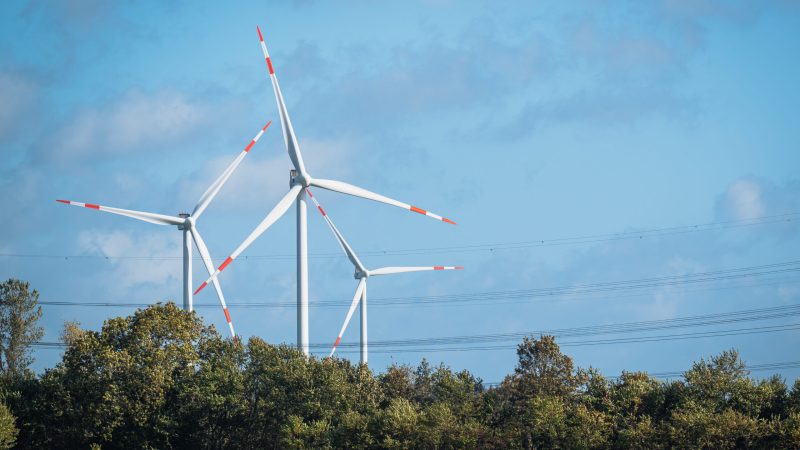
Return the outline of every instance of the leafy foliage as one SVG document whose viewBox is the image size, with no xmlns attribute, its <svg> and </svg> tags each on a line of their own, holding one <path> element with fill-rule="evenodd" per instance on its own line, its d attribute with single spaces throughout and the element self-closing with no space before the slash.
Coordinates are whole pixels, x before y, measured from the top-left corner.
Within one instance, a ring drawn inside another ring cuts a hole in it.
<svg viewBox="0 0 800 450">
<path fill-rule="evenodd" d="M 66 324 L 62 338 L 68 347 L 59 364 L 38 377 L 5 377 L 0 392 L 8 410 L 0 402 L 0 446 L 26 448 L 317 448 L 392 449 L 517 448 L 521 449 L 800 448 L 800 380 L 789 389 L 780 377 L 759 380 L 752 380 L 734 349 L 695 363 L 680 381 L 662 382 L 642 372 L 626 372 L 616 379 L 605 379 L 597 370 L 576 368 L 551 336 L 525 338 L 518 348 L 518 366 L 499 386 L 488 388 L 470 373 L 422 361 L 417 367 L 393 365 L 377 376 L 364 366 L 354 366 L 348 360 L 307 358 L 291 347 L 270 345 L 257 337 L 244 344 L 222 338 L 213 327 L 205 327 L 197 316 L 168 303 L 140 310 L 128 317 L 109 319 L 98 332 L 80 329 L 76 324 Z"/>
<path fill-rule="evenodd" d="M 11 412 L 5 404 L 0 404 L 0 450 L 10 449 L 14 447 L 19 431 L 16 426 L 15 418 Z"/>
<path fill-rule="evenodd" d="M 26 376 L 30 375 L 28 368 L 32 361 L 30 354 L 30 345 L 43 337 L 43 330 L 37 323 L 42 313 L 41 307 L 37 305 L 39 293 L 35 290 L 30 290 L 29 283 L 14 279 L 10 279 L 0 284 L 0 372 L 5 377 Z"/>
</svg>

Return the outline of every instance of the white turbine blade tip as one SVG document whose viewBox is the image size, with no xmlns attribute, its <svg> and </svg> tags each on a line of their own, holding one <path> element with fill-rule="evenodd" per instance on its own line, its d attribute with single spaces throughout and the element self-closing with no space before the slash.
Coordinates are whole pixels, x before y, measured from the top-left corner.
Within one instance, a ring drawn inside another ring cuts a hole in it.
<svg viewBox="0 0 800 450">
<path fill-rule="evenodd" d="M 419 208 L 415 206 L 410 206 L 409 209 L 410 211 L 418 213 L 453 225 L 457 223 L 449 219 L 433 213 L 429 211 Z"/>
<path fill-rule="evenodd" d="M 196 295 L 201 291 L 208 285 L 208 281 L 204 281 L 194 292 L 193 295 Z"/>
<path fill-rule="evenodd" d="M 235 339 L 236 338 L 236 334 L 233 330 L 233 322 L 231 322 L 231 316 L 229 312 L 228 313 L 228 308 L 221 308 L 223 309 L 221 310 L 225 312 L 225 318 L 228 322 L 228 326 L 231 330 L 231 334 L 234 338 Z"/>
<path fill-rule="evenodd" d="M 274 75 L 274 71 L 268 51 L 261 32 L 259 27 L 257 25 L 257 30 L 259 37 L 260 42 L 269 71 L 270 75 Z"/>
<path fill-rule="evenodd" d="M 331 353 L 329 357 L 332 357 L 338 346 L 341 340 L 341 336 L 342 335 L 338 336 L 333 346 Z"/>
<path fill-rule="evenodd" d="M 261 137 L 270 125 L 272 121 L 269 121 L 259 132 L 250 142 L 246 147 L 245 146 L 244 152 L 249 152 L 256 143 Z"/>
<path fill-rule="evenodd" d="M 58 199 L 57 202 L 82 207 L 99 210 L 100 209 L 100 205 L 87 203 L 78 202 L 67 200 Z"/>
</svg>

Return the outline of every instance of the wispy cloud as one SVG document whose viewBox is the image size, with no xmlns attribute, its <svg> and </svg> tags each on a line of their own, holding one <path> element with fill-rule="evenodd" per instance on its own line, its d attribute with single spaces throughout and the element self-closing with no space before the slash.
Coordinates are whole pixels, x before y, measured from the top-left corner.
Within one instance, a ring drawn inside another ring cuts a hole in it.
<svg viewBox="0 0 800 450">
<path fill-rule="evenodd" d="M 142 236 L 119 230 L 110 231 L 93 229 L 81 232 L 78 238 L 78 243 L 81 250 L 89 254 L 101 255 L 112 259 L 113 274 L 105 279 L 112 281 L 106 288 L 110 291 L 116 293 L 124 293 L 135 287 L 142 286 L 158 286 L 163 287 L 170 283 L 180 283 L 182 279 L 181 262 L 173 258 L 182 253 L 179 244 L 180 239 L 172 238 L 165 233 L 143 233 Z M 145 256 L 154 258 L 143 261 L 132 259 L 113 259 L 131 256 Z M 174 259 L 158 259 L 168 257 Z"/>
<path fill-rule="evenodd" d="M 79 162 L 87 158 L 98 159 L 114 155 L 158 150 L 160 146 L 176 142 L 207 123 L 210 116 L 208 107 L 204 104 L 190 99 L 183 93 L 167 90 L 150 94 L 140 91 L 131 91 L 122 98 L 108 105 L 86 108 L 77 113 L 54 133 L 51 139 L 40 148 L 45 160 L 57 162 Z"/>
<path fill-rule="evenodd" d="M 541 126 L 571 124 L 602 125 L 619 125 L 632 124 L 643 120 L 655 118 L 667 120 L 685 119 L 693 117 L 698 107 L 695 100 L 664 89 L 641 87 L 630 87 L 625 90 L 614 88 L 604 91 L 594 89 L 581 91 L 558 98 L 527 103 L 520 111 L 513 120 L 502 123 L 492 123 L 498 133 L 506 138 L 514 139 L 526 137 Z"/>
<path fill-rule="evenodd" d="M 800 180 L 793 180 L 779 186 L 767 180 L 752 176 L 746 176 L 736 180 L 729 184 L 724 193 L 718 196 L 715 207 L 715 216 L 721 220 L 739 220 L 750 219 L 767 215 L 774 215 L 800 211 Z"/>
<path fill-rule="evenodd" d="M 240 212 L 252 210 L 254 205 L 270 206 L 288 190 L 290 163 L 281 138 L 271 140 L 281 144 L 270 147 L 262 146 L 255 147 L 242 162 L 223 188 L 219 193 L 212 206 L 215 210 Z M 346 138 L 335 139 L 302 139 L 301 146 L 306 164 L 311 172 L 322 178 L 349 179 L 352 172 L 351 167 L 355 144 Z M 201 169 L 178 181 L 178 188 L 183 208 L 190 208 L 196 203 L 200 196 L 231 162 L 235 156 L 234 152 L 207 162 Z M 268 129 L 267 133 L 281 133 L 279 126 Z"/>
<path fill-rule="evenodd" d="M 0 71 L 0 113 L 0 139 L 6 138 L 13 130 L 18 123 L 23 122 L 26 114 L 33 109 L 40 88 L 29 78 L 20 73 L 9 71 Z"/>
</svg>

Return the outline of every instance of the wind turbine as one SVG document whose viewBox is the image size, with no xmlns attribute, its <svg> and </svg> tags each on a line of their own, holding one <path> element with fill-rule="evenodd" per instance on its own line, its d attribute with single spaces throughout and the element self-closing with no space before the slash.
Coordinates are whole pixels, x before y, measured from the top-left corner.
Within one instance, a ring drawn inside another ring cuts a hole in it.
<svg viewBox="0 0 800 450">
<path fill-rule="evenodd" d="M 433 266 L 411 267 L 386 267 L 370 270 L 366 268 L 325 211 L 308 189 L 307 194 L 312 200 L 330 228 L 344 252 L 354 267 L 354 278 L 360 280 L 343 325 L 335 341 L 329 357 L 332 357 L 338 346 L 357 305 L 360 303 L 360 320 L 361 324 L 360 333 L 360 360 L 362 364 L 368 364 L 367 299 L 367 279 L 371 276 L 385 275 L 410 272 L 448 270 L 461 270 L 464 266 Z"/>
<path fill-rule="evenodd" d="M 120 215 L 159 225 L 172 225 L 183 231 L 183 308 L 189 311 L 193 311 L 192 284 L 192 252 L 191 241 L 193 240 L 199 251 L 205 267 L 209 274 L 215 272 L 212 260 L 206 245 L 197 228 L 196 222 L 244 158 L 270 125 L 271 120 L 257 134 L 244 149 L 203 194 L 191 214 L 183 213 L 174 216 L 116 208 L 102 205 L 64 200 L 57 200 L 58 202 Z M 232 337 L 236 337 L 232 323 L 221 288 L 218 281 L 214 279 L 214 286 L 224 312 Z"/>
<path fill-rule="evenodd" d="M 395 206 L 455 225 L 454 221 L 420 208 L 407 204 L 341 181 L 313 178 L 308 172 L 305 167 L 299 145 L 288 114 L 274 69 L 261 32 L 257 26 L 258 34 L 276 99 L 286 148 L 294 168 L 291 172 L 291 188 L 244 241 L 195 292 L 195 295 L 222 271 L 288 210 L 292 203 L 296 201 L 297 209 L 297 301 L 298 315 L 297 319 L 298 345 L 304 354 L 309 355 L 308 324 L 308 293 L 307 216 L 306 189 L 312 186 L 367 199 Z"/>
</svg>

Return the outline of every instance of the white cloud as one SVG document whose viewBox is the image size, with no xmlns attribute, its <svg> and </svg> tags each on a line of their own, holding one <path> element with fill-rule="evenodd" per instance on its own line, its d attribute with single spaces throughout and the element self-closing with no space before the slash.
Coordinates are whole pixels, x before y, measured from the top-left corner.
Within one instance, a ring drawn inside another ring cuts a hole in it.
<svg viewBox="0 0 800 450">
<path fill-rule="evenodd" d="M 614 78 L 625 77 L 644 71 L 651 72 L 663 72 L 674 68 L 682 63 L 682 59 L 675 49 L 670 46 L 668 37 L 661 36 L 655 32 L 640 32 L 632 28 L 616 29 L 602 29 L 595 20 L 585 18 L 568 27 L 567 39 L 577 57 L 584 58 L 594 67 L 607 71 L 606 75 Z"/>
<path fill-rule="evenodd" d="M 767 179 L 751 176 L 744 176 L 730 183 L 722 194 L 717 197 L 715 208 L 715 216 L 717 220 L 744 220 L 767 216 L 791 213 L 800 210 L 800 180 L 790 180 L 782 184 L 776 184 Z M 796 235 L 793 222 L 787 222 L 783 228 L 783 233 L 787 238 Z"/>
<path fill-rule="evenodd" d="M 12 126 L 21 114 L 26 110 L 30 108 L 38 90 L 34 83 L 20 76 L 6 72 L 0 72 L 0 109 L 0 138 L 5 136 L 12 130 Z"/>
<path fill-rule="evenodd" d="M 677 286 L 664 285 L 655 289 L 652 299 L 649 303 L 645 304 L 638 308 L 640 317 L 645 320 L 655 320 L 668 319 L 676 317 L 679 307 L 687 297 L 683 287 Z M 665 264 L 666 272 L 672 276 L 680 276 L 696 274 L 709 270 L 708 267 L 695 260 L 678 255 L 674 255 Z"/>
<path fill-rule="evenodd" d="M 110 258 L 114 268 L 111 276 L 106 279 L 113 280 L 113 285 L 108 288 L 113 291 L 124 292 L 131 288 L 143 285 L 165 286 L 169 283 L 180 283 L 182 279 L 182 264 L 180 260 L 182 253 L 179 236 L 170 236 L 165 233 L 147 233 L 140 236 L 119 230 L 105 231 L 96 229 L 81 232 L 78 241 L 82 250 L 91 254 L 97 254 Z M 137 256 L 149 257 L 153 259 L 125 259 Z"/>
<path fill-rule="evenodd" d="M 173 143 L 208 121 L 209 117 L 208 107 L 192 101 L 179 92 L 163 91 L 153 94 L 148 94 L 138 91 L 133 91 L 108 107 L 86 109 L 76 114 L 74 118 L 55 133 L 54 139 L 59 145 L 46 145 L 45 152 L 50 158 L 58 160 L 69 160 L 78 159 L 90 153 L 95 157 L 107 154 L 133 152 L 145 146 L 156 149 L 159 144 Z"/>
<path fill-rule="evenodd" d="M 289 189 L 289 172 L 291 165 L 281 139 L 279 148 L 265 149 L 261 147 L 255 147 L 242 162 L 215 199 L 212 208 L 228 211 L 249 211 L 254 205 L 271 204 L 283 195 Z M 303 139 L 301 145 L 304 161 L 312 174 L 324 178 L 332 178 L 350 181 L 351 169 L 351 156 L 354 150 L 354 143 L 348 139 Z M 179 182 L 178 188 L 181 193 L 181 207 L 191 209 L 210 184 L 217 178 L 236 156 L 232 152 L 208 162 L 202 169 Z M 267 131 L 280 133 L 279 129 Z"/>
<path fill-rule="evenodd" d="M 676 295 L 671 288 L 662 288 L 660 291 L 655 293 L 652 301 L 640 308 L 640 316 L 645 320 L 660 320 L 674 318 L 676 315 L 678 304 L 678 300 L 676 299 Z"/>
<path fill-rule="evenodd" d="M 782 301 L 787 302 L 795 301 L 800 298 L 800 286 L 794 285 L 785 285 L 777 287 L 777 292 L 778 296 Z"/>
<path fill-rule="evenodd" d="M 765 215 L 766 209 L 762 196 L 762 189 L 760 185 L 757 181 L 750 179 L 742 179 L 731 184 L 724 195 L 724 201 L 727 207 L 728 211 L 732 212 L 735 218 L 740 220 L 757 218 Z"/>
</svg>

